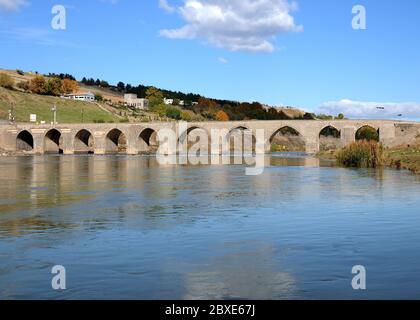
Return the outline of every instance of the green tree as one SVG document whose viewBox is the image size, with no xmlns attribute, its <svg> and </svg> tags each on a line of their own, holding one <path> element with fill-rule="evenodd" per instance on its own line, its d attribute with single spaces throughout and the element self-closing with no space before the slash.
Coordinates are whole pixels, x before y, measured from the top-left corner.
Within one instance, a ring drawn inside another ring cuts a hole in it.
<svg viewBox="0 0 420 320">
<path fill-rule="evenodd" d="M 126 87 L 124 83 L 120 81 L 119 83 L 118 81 L 117 88 L 120 89 L 118 90 L 122 92 L 125 91 Z"/>
<path fill-rule="evenodd" d="M 377 130 L 373 128 L 368 126 L 364 126 L 357 131 L 356 136 L 356 140 L 376 141 L 378 142 L 380 139 L 378 131 L 375 131 Z"/>
<path fill-rule="evenodd" d="M 109 87 L 109 83 L 106 81 L 100 81 L 100 87 L 104 88 L 108 88 Z"/>
<path fill-rule="evenodd" d="M 146 97 L 149 101 L 149 105 L 152 111 L 155 108 L 159 105 L 163 103 L 164 98 L 163 93 L 156 88 L 154 87 L 149 87 L 146 91 Z"/>
</svg>

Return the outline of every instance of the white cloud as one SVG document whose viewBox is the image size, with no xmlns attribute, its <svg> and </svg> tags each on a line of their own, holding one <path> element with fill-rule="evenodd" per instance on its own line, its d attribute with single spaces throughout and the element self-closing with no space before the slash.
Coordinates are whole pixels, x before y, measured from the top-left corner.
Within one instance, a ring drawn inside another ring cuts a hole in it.
<svg viewBox="0 0 420 320">
<path fill-rule="evenodd" d="M 18 10 L 23 6 L 24 6 L 28 4 L 26 0 L 0 0 L 0 9 L 3 9 L 9 11 L 14 11 Z"/>
<path fill-rule="evenodd" d="M 176 9 L 176 8 L 170 5 L 167 0 L 159 0 L 159 7 L 165 11 L 169 13 L 173 13 Z"/>
<path fill-rule="evenodd" d="M 228 62 L 228 60 L 226 58 L 220 57 L 219 56 L 218 60 L 220 63 L 227 64 Z"/>
<path fill-rule="evenodd" d="M 319 107 L 319 112 L 331 115 L 336 115 L 342 112 L 347 118 L 362 119 L 420 119 L 420 103 L 390 103 L 366 102 L 347 100 L 349 99 L 345 99 L 338 101 L 326 102 Z"/>
<path fill-rule="evenodd" d="M 184 4 L 176 9 L 186 23 L 183 27 L 176 29 L 165 29 L 160 31 L 161 35 L 171 39 L 201 39 L 215 46 L 223 48 L 232 51 L 271 52 L 275 49 L 272 42 L 276 36 L 282 33 L 303 31 L 303 27 L 296 25 L 291 13 L 298 8 L 295 2 L 290 3 L 286 0 L 184 0 Z"/>
</svg>

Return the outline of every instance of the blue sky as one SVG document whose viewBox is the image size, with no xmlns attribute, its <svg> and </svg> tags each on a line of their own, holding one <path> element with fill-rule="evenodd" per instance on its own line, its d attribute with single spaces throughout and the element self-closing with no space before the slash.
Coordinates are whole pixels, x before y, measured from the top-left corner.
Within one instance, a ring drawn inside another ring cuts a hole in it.
<svg viewBox="0 0 420 320">
<path fill-rule="evenodd" d="M 419 24 L 420 2 L 412 0 L 391 1 L 373 0 L 350 1 L 346 0 L 297 0 L 294 4 L 285 0 L 239 0 L 144 0 L 140 1 L 122 0 L 83 0 L 68 1 L 0 0 L 0 68 L 31 70 L 42 72 L 70 73 L 79 78 L 84 76 L 104 79 L 114 83 L 121 81 L 126 83 L 152 85 L 168 89 L 197 93 L 211 97 L 245 101 L 257 101 L 273 105 L 292 105 L 312 111 L 343 112 L 350 116 L 395 117 L 401 113 L 404 118 L 420 118 L 420 28 Z M 66 30 L 52 30 L 51 25 L 51 8 L 59 3 L 66 7 Z M 366 7 L 367 30 L 353 30 L 352 25 L 352 7 L 358 3 Z M 376 105 L 385 106 L 385 110 L 378 111 Z M 223 23 L 218 20 L 219 15 L 224 17 Z"/>
</svg>

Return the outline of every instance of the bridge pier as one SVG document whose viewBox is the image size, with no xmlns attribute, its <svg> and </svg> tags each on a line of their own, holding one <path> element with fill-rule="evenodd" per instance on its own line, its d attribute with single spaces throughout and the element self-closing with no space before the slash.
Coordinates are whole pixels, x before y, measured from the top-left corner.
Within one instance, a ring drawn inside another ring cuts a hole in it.
<svg viewBox="0 0 420 320">
<path fill-rule="evenodd" d="M 96 131 L 93 133 L 94 139 L 94 154 L 97 155 L 105 155 L 106 153 L 106 133 L 102 131 Z"/>
<path fill-rule="evenodd" d="M 33 139 L 34 145 L 33 152 L 36 154 L 44 154 L 45 152 L 45 147 L 44 138 L 46 130 L 40 129 L 33 129 L 32 132 Z"/>
<path fill-rule="evenodd" d="M 391 146 L 393 143 L 395 139 L 396 135 L 396 128 L 394 124 L 385 124 L 381 126 L 380 127 L 379 131 L 380 135 L 380 142 L 385 146 Z"/>
<path fill-rule="evenodd" d="M 345 126 L 341 131 L 341 147 L 345 147 L 356 141 L 356 127 L 352 126 Z"/>
<path fill-rule="evenodd" d="M 71 130 L 67 129 L 63 129 L 61 139 L 62 137 L 62 146 L 63 154 L 66 155 L 73 155 L 74 153 L 74 141 L 75 139 L 73 135 Z"/>
<path fill-rule="evenodd" d="M 315 137 L 307 139 L 306 138 L 305 145 L 306 153 L 311 154 L 315 154 L 319 152 L 320 150 L 320 141 L 319 137 Z"/>
</svg>

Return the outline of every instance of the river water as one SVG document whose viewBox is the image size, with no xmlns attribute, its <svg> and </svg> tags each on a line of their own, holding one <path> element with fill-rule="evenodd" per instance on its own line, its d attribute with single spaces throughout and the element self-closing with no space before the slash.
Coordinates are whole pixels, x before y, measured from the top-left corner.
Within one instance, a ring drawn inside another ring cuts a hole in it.
<svg viewBox="0 0 420 320">
<path fill-rule="evenodd" d="M 303 155 L 275 154 L 266 158 L 267 167 L 261 176 L 246 176 L 244 167 L 239 165 L 197 166 L 160 166 L 154 157 L 111 156 L 107 157 L 81 156 L 0 157 L 0 299 L 354 299 L 420 298 L 420 178 L 404 171 L 345 169 Z M 66 290 L 56 291 L 51 288 L 51 268 L 60 264 L 66 269 Z M 362 264 L 367 270 L 367 290 L 352 290 L 352 268 Z"/>
</svg>

